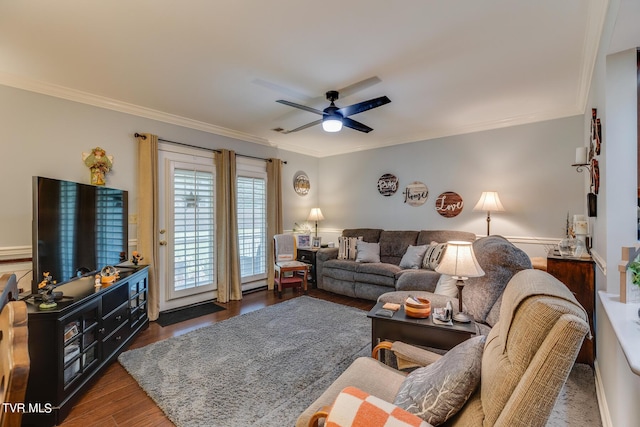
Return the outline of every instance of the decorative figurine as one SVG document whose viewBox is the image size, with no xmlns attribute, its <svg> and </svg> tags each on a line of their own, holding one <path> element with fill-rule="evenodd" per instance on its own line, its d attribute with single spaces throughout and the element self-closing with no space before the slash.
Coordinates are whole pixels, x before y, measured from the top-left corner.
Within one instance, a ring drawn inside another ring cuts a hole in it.
<svg viewBox="0 0 640 427">
<path fill-rule="evenodd" d="M 38 306 L 42 309 L 48 309 L 56 307 L 57 305 L 54 298 L 53 290 L 55 287 L 56 282 L 53 279 L 49 272 L 43 272 L 44 279 L 39 283 L 38 288 L 43 302 Z"/>
<path fill-rule="evenodd" d="M 96 185 L 105 185 L 106 182 L 105 177 L 106 173 L 109 172 L 113 164 L 113 156 L 108 156 L 105 150 L 100 147 L 95 147 L 91 153 L 82 153 L 82 158 L 86 166 L 90 167 L 91 173 L 91 184 Z"/>
<path fill-rule="evenodd" d="M 135 265 L 137 266 L 142 259 L 143 261 L 143 258 L 141 254 L 137 251 L 133 251 L 132 253 L 132 257 L 131 262 Z"/>
<path fill-rule="evenodd" d="M 119 277 L 119 271 L 115 267 L 111 266 L 106 266 L 101 270 L 100 274 L 101 280 L 101 284 L 108 286 L 114 283 Z"/>
</svg>

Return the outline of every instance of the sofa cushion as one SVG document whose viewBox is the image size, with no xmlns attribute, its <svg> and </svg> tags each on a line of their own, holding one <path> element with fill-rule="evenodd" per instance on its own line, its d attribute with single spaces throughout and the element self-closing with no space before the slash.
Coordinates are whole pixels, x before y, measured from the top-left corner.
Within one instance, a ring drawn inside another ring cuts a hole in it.
<svg viewBox="0 0 640 427">
<path fill-rule="evenodd" d="M 361 263 L 380 263 L 380 244 L 378 243 L 365 242 L 361 240 L 356 242 L 356 262 Z"/>
<path fill-rule="evenodd" d="M 444 243 L 451 240 L 471 241 L 472 242 L 476 240 L 476 235 L 470 232 L 450 230 L 421 230 L 418 236 L 416 244 L 419 245 L 427 245 L 433 242 Z"/>
<path fill-rule="evenodd" d="M 357 242 L 362 240 L 362 236 L 356 237 L 344 237 L 340 236 L 339 239 L 339 244 L 338 259 L 345 260 L 355 260 L 357 253 Z"/>
<path fill-rule="evenodd" d="M 484 276 L 466 279 L 463 291 L 463 301 L 469 312 L 477 322 L 487 323 L 487 316 L 504 291 L 507 284 L 516 273 L 522 270 L 532 268 L 531 260 L 527 254 L 504 238 L 498 235 L 493 235 L 476 240 L 473 245 L 474 252 L 478 262 L 485 272 Z"/>
<path fill-rule="evenodd" d="M 482 358 L 486 336 L 482 335 L 472 338 L 458 345 L 448 352 L 441 358 L 429 366 L 417 369 L 406 377 L 393 403 L 419 416 L 426 421 L 435 426 L 442 424 L 461 409 L 480 383 L 481 374 Z"/>
<path fill-rule="evenodd" d="M 342 390 L 336 399 L 332 406 L 325 422 L 325 426 L 338 427 L 365 426 L 370 427 L 428 427 L 428 424 L 418 417 L 393 404 L 371 395 L 355 387 L 350 386 Z"/>
<path fill-rule="evenodd" d="M 430 292 L 434 292 L 440 275 L 441 274 L 431 270 L 420 269 L 416 270 L 402 270 L 397 274 L 396 283 L 396 290 L 400 291 L 405 290 L 409 291 L 413 290 L 417 290 Z"/>
<path fill-rule="evenodd" d="M 458 280 L 448 275 L 442 274 L 439 279 L 435 289 L 434 293 L 451 297 L 452 298 L 457 298 L 458 294 L 458 290 L 456 284 Z"/>
<path fill-rule="evenodd" d="M 437 267 L 444 253 L 446 247 L 446 243 L 438 243 L 434 241 L 428 246 L 423 259 L 423 263 L 422 267 L 426 269 L 433 270 Z"/>
<path fill-rule="evenodd" d="M 355 272 L 359 265 L 352 260 L 330 259 L 324 263 L 324 269 L 334 269 L 350 271 Z"/>
<path fill-rule="evenodd" d="M 363 263 L 356 265 L 356 271 L 358 275 L 363 274 L 369 274 L 388 277 L 392 279 L 395 279 L 396 274 L 403 270 L 399 266 L 392 264 L 383 263 L 377 262 L 379 263 Z"/>
<path fill-rule="evenodd" d="M 360 228 L 354 229 L 344 229 L 341 236 L 348 237 L 361 237 L 366 242 L 379 242 L 381 232 L 383 231 L 382 229 Z"/>
<path fill-rule="evenodd" d="M 417 269 L 421 267 L 424 256 L 428 246 L 424 245 L 417 246 L 409 245 L 399 264 L 400 268 L 407 269 Z"/>
<path fill-rule="evenodd" d="M 409 245 L 415 245 L 419 231 L 390 231 L 386 230 L 381 232 L 380 237 L 380 254 L 381 262 L 399 265 L 400 261 Z"/>
</svg>

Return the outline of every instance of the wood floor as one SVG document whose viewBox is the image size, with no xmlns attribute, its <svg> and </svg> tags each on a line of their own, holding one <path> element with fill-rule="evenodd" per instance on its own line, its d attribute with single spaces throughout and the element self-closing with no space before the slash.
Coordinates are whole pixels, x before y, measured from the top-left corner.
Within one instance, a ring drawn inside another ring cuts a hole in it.
<svg viewBox="0 0 640 427">
<path fill-rule="evenodd" d="M 114 362 L 104 372 L 85 395 L 79 400 L 61 425 L 65 427 L 130 427 L 173 426 L 172 422 L 167 419 L 162 412 L 118 362 Z M 160 326 L 154 322 L 134 340 L 130 348 L 138 348 L 171 337 L 181 335 L 201 327 L 293 298 L 301 295 L 291 290 L 286 290 L 282 299 L 278 299 L 273 292 L 259 291 L 245 295 L 242 301 L 235 301 L 224 304 L 225 310 L 165 327 Z M 372 301 L 354 299 L 333 294 L 312 288 L 309 292 L 310 296 L 370 311 L 374 304 Z"/>
</svg>

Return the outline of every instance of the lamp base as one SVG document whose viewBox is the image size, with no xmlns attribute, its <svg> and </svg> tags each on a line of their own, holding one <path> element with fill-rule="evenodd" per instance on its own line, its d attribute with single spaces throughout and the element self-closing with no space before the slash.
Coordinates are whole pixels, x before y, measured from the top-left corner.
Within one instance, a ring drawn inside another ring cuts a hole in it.
<svg viewBox="0 0 640 427">
<path fill-rule="evenodd" d="M 472 321 L 471 317 L 464 313 L 458 312 L 459 313 L 455 313 L 452 318 L 454 320 L 453 321 L 461 323 L 469 323 Z"/>
</svg>

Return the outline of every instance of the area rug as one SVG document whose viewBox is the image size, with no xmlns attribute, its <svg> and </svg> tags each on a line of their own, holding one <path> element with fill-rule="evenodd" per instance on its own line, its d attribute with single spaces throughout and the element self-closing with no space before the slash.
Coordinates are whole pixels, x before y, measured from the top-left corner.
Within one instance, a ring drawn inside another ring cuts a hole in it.
<svg viewBox="0 0 640 427">
<path fill-rule="evenodd" d="M 293 426 L 298 416 L 310 404 L 358 357 L 370 354 L 371 325 L 365 311 L 305 296 L 302 296 L 211 325 L 186 334 L 122 353 L 118 360 L 177 427 L 204 426 L 259 426 L 270 427 Z"/>
<path fill-rule="evenodd" d="M 156 322 L 161 326 L 164 327 L 177 323 L 220 311 L 225 310 L 225 308 L 210 301 L 201 303 L 192 305 L 178 309 L 161 312 Z"/>
</svg>

